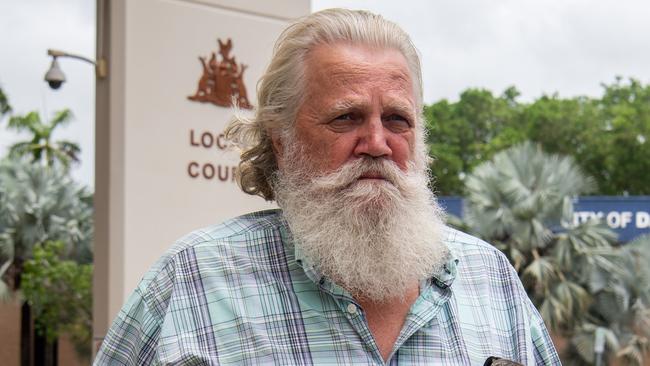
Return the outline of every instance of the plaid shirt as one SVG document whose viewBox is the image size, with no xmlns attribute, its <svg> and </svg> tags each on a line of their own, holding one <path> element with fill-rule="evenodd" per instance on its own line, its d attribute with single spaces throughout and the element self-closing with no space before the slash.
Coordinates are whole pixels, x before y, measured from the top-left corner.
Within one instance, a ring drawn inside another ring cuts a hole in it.
<svg viewBox="0 0 650 366">
<path fill-rule="evenodd" d="M 412 306 L 388 361 L 384 363 L 366 321 L 363 310 L 347 291 L 317 274 L 294 247 L 280 210 L 270 210 L 246 215 L 191 234 L 182 239 L 163 256 L 145 276 L 121 310 L 108 333 L 95 360 L 95 365 L 147 365 L 151 364 L 196 365 L 234 364 L 261 365 L 385 364 L 482 365 L 488 356 L 498 356 L 528 365 L 555 365 L 560 363 L 542 319 L 527 297 L 515 272 L 505 257 L 496 249 L 478 239 L 448 228 L 445 241 L 454 256 L 442 271 L 421 285 L 420 296 Z"/>
</svg>

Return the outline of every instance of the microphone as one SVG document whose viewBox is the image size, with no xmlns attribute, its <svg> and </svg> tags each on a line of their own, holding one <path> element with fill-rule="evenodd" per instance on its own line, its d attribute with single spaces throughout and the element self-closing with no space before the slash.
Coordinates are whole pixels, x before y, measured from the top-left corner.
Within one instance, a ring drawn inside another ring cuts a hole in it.
<svg viewBox="0 0 650 366">
<path fill-rule="evenodd" d="M 517 362 L 501 358 L 495 356 L 491 356 L 486 359 L 486 360 L 483 366 L 523 366 L 523 365 Z"/>
</svg>

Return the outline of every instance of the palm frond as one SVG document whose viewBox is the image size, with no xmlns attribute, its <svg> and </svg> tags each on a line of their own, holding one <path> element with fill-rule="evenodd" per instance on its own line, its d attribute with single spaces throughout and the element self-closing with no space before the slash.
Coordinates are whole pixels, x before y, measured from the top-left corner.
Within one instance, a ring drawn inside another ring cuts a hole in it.
<svg viewBox="0 0 650 366">
<path fill-rule="evenodd" d="M 650 307 L 646 306 L 641 299 L 636 299 L 631 308 L 632 310 L 632 315 L 630 320 L 631 326 L 636 334 L 642 336 L 650 338 Z"/>
<path fill-rule="evenodd" d="M 69 141 L 65 140 L 61 140 L 56 142 L 57 149 L 66 155 L 74 162 L 78 162 L 79 160 L 78 156 L 81 150 L 79 144 Z"/>
<path fill-rule="evenodd" d="M 609 329 L 589 323 L 584 323 L 575 333 L 571 338 L 570 342 L 573 347 L 573 351 L 578 354 L 581 360 L 590 365 L 594 364 L 596 355 L 595 349 L 596 343 L 597 333 L 604 335 L 605 345 L 605 353 L 613 352 L 617 352 L 620 347 L 619 341 L 617 335 Z M 606 354 L 601 357 L 605 358 Z"/>
<path fill-rule="evenodd" d="M 5 302 L 11 299 L 11 295 L 12 293 L 9 287 L 9 285 L 0 278 L 0 301 Z"/>
<path fill-rule="evenodd" d="M 581 286 L 569 280 L 562 280 L 557 283 L 553 290 L 553 294 L 573 316 L 568 323 L 577 324 L 584 315 L 591 300 L 588 292 Z"/>
<path fill-rule="evenodd" d="M 67 124 L 73 119 L 73 115 L 71 111 L 68 109 L 62 109 L 64 110 L 57 111 L 52 119 L 49 123 L 50 127 L 52 130 L 59 126 L 62 126 Z"/>
<path fill-rule="evenodd" d="M 23 116 L 12 116 L 9 120 L 7 128 L 17 131 L 28 131 L 33 133 L 38 131 L 41 121 L 40 116 L 37 111 L 33 111 Z"/>
<path fill-rule="evenodd" d="M 508 255 L 512 262 L 512 264 L 516 271 L 519 272 L 523 265 L 527 264 L 527 260 L 525 254 L 514 246 L 508 246 L 502 243 L 498 248 L 504 252 L 508 253 Z"/>
<path fill-rule="evenodd" d="M 603 318 L 609 323 L 614 323 L 620 320 L 625 316 L 625 312 L 629 309 L 631 296 L 628 289 L 619 284 L 610 284 L 606 288 L 595 295 L 594 300 L 593 309 Z"/>
<path fill-rule="evenodd" d="M 595 354 L 594 350 L 595 342 L 594 330 L 589 331 L 584 329 L 575 334 L 571 339 L 571 343 L 574 347 L 580 357 L 589 364 L 593 364 L 595 361 Z"/>
<path fill-rule="evenodd" d="M 543 299 L 539 309 L 541 315 L 545 322 L 553 331 L 560 332 L 564 329 L 572 314 L 568 312 L 566 307 L 552 296 L 548 296 Z"/>
<path fill-rule="evenodd" d="M 633 336 L 626 346 L 619 350 L 616 355 L 623 360 L 626 365 L 642 366 L 644 363 L 644 355 L 650 351 L 649 340 L 644 337 Z"/>
<path fill-rule="evenodd" d="M 0 261 L 13 260 L 15 253 L 15 249 L 13 243 L 10 239 L 12 232 L 10 228 L 4 227 L 0 232 Z M 6 221 L 3 226 L 7 226 Z"/>
<path fill-rule="evenodd" d="M 48 155 L 50 156 L 49 161 L 49 165 L 53 165 L 54 161 L 58 161 L 63 167 L 66 171 L 68 169 L 72 160 L 72 158 L 62 150 L 55 148 L 52 148 L 48 149 Z"/>
<path fill-rule="evenodd" d="M 548 258 L 542 257 L 537 257 L 522 271 L 522 282 L 528 287 L 534 288 L 536 294 L 547 294 L 551 285 L 558 277 L 556 265 Z"/>
<path fill-rule="evenodd" d="M 34 162 L 37 160 L 36 156 L 36 152 L 41 149 L 41 145 L 32 143 L 31 141 L 26 141 L 24 142 L 18 142 L 14 144 L 9 147 L 9 156 L 18 158 L 30 156 Z"/>
</svg>

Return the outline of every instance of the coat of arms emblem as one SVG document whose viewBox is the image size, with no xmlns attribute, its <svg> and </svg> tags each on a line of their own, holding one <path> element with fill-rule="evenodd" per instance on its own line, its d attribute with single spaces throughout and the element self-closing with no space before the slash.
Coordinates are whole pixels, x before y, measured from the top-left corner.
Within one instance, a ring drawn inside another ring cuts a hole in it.
<svg viewBox="0 0 650 366">
<path fill-rule="evenodd" d="M 198 82 L 197 90 L 195 94 L 187 98 L 193 101 L 212 103 L 219 106 L 230 107 L 235 102 L 239 108 L 250 109 L 252 108 L 248 100 L 245 86 L 243 80 L 243 74 L 247 67 L 243 63 L 238 65 L 234 56 L 229 56 L 233 45 L 230 37 L 225 43 L 218 39 L 220 60 L 218 60 L 216 53 L 212 52 L 209 61 L 206 61 L 206 57 L 198 57 L 203 69 L 203 73 Z"/>
</svg>

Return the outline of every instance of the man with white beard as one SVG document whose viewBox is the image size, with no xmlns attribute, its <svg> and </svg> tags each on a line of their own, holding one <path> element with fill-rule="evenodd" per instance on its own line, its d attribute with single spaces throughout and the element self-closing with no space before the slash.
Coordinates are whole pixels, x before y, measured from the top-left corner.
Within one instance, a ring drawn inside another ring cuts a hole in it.
<svg viewBox="0 0 650 366">
<path fill-rule="evenodd" d="M 413 364 L 482 365 L 491 355 L 527 364 L 560 364 L 542 320 L 528 299 L 514 270 L 500 251 L 477 239 L 449 228 L 442 223 L 442 212 L 428 186 L 428 164 L 422 115 L 422 94 L 419 58 L 407 34 L 396 25 L 371 12 L 324 10 L 296 21 L 279 38 L 271 62 L 258 87 L 258 105 L 254 118 L 235 117 L 226 134 L 242 149 L 239 182 L 245 192 L 276 201 L 281 209 L 249 214 L 191 234 L 179 241 L 146 275 L 117 318 L 102 345 L 94 364 Z"/>
</svg>

